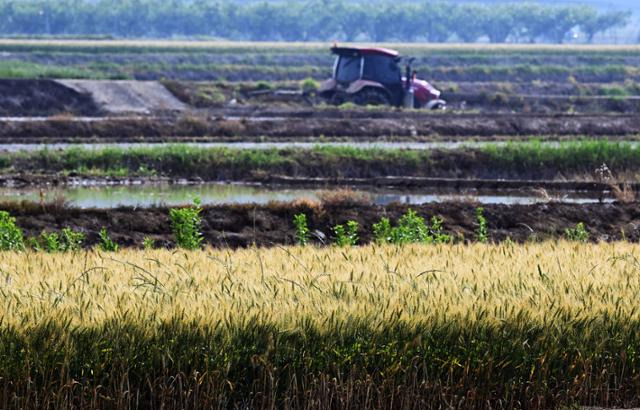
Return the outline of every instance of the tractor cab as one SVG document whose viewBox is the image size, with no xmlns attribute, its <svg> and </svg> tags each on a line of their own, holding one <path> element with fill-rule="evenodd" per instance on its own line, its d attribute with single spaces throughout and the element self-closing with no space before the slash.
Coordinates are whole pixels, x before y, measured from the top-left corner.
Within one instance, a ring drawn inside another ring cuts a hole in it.
<svg viewBox="0 0 640 410">
<path fill-rule="evenodd" d="M 398 106 L 402 105 L 408 92 L 413 92 L 415 107 L 422 107 L 430 101 L 439 99 L 440 92 L 424 81 L 418 80 L 412 77 L 407 66 L 408 75 L 403 76 L 401 66 L 402 59 L 397 51 L 383 48 L 332 47 L 331 52 L 336 55 L 331 79 L 322 84 L 319 94 L 330 102 L 337 105 L 346 102 L 353 102 L 360 105 L 391 105 Z"/>
</svg>

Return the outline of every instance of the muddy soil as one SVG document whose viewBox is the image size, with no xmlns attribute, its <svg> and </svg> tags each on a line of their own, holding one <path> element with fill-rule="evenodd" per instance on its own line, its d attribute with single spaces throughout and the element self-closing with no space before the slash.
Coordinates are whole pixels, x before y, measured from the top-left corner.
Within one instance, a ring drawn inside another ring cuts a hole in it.
<svg viewBox="0 0 640 410">
<path fill-rule="evenodd" d="M 273 246 L 294 243 L 293 215 L 302 212 L 306 213 L 311 230 L 321 232 L 314 236 L 314 243 L 322 244 L 318 237 L 326 236 L 325 242 L 331 242 L 332 226 L 354 220 L 359 223 L 361 243 L 372 242 L 372 225 L 384 217 L 396 220 L 410 208 L 405 205 L 376 206 L 356 201 L 343 200 L 320 205 L 303 201 L 296 204 L 273 203 L 265 206 L 249 205 L 228 205 L 204 207 L 202 230 L 206 243 L 218 247 L 247 247 L 254 243 L 260 246 Z M 575 227 L 577 223 L 584 222 L 592 241 L 628 240 L 633 242 L 640 240 L 640 208 L 637 203 L 576 205 L 555 203 L 532 205 L 484 205 L 484 214 L 488 221 L 489 234 L 492 241 L 501 241 L 509 238 L 519 242 L 563 237 L 565 228 Z M 44 230 L 58 230 L 68 226 L 87 234 L 86 246 L 92 246 L 98 242 L 98 231 L 105 226 L 113 239 L 123 246 L 140 247 L 145 235 L 154 238 L 159 246 L 173 247 L 167 208 L 134 209 L 122 208 L 107 210 L 87 210 L 32 204 L 3 204 L 0 208 L 8 211 L 17 218 L 17 223 L 29 237 L 38 235 Z M 444 219 L 444 229 L 459 241 L 473 240 L 476 228 L 476 204 L 456 202 L 410 206 L 426 219 L 436 215 Z"/>
<path fill-rule="evenodd" d="M 63 114 L 71 114 L 89 116 L 102 114 L 100 107 L 95 103 L 89 94 L 77 91 L 51 80 L 25 80 L 21 79 L 9 80 L 5 79 L 0 81 L 0 116 L 47 116 Z"/>
<path fill-rule="evenodd" d="M 26 120 L 0 119 L 0 140 L 5 143 L 164 142 L 190 141 L 217 142 L 245 140 L 298 140 L 321 138 L 348 138 L 363 140 L 390 138 L 410 140 L 471 137 L 492 138 L 499 136 L 632 136 L 640 134 L 640 117 L 633 115 L 563 115 L 523 114 L 440 114 L 418 113 L 401 117 L 402 113 L 390 115 L 374 111 L 363 119 L 360 111 L 345 111 L 337 118 L 328 118 L 321 112 L 305 116 L 282 112 L 283 117 L 214 117 L 199 115 L 172 117 L 126 118 L 107 118 L 97 121 L 69 118 L 57 118 L 49 120 Z"/>
</svg>

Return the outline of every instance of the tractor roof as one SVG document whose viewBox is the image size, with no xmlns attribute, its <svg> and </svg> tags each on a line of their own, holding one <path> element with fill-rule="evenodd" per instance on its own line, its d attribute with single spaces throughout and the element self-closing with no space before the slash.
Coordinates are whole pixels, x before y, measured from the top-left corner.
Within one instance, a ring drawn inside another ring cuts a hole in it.
<svg viewBox="0 0 640 410">
<path fill-rule="evenodd" d="M 397 51 L 389 49 L 376 47 L 332 47 L 331 50 L 332 53 L 340 55 L 381 55 L 395 58 L 399 56 L 399 54 Z"/>
</svg>

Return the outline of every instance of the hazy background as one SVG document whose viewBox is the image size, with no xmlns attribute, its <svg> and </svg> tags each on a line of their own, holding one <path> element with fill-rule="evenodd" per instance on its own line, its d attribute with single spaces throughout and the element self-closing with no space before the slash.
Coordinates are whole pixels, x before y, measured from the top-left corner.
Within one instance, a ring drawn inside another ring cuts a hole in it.
<svg viewBox="0 0 640 410">
<path fill-rule="evenodd" d="M 630 44 L 640 42 L 640 2 L 633 0 L 534 1 L 522 2 L 495 0 L 473 1 L 456 0 L 444 1 L 388 0 L 350 1 L 344 0 L 270 1 L 237 0 L 217 1 L 195 0 L 0 0 L 0 37 L 90 37 L 129 38 L 197 38 L 266 41 L 355 41 L 541 43 L 591 43 Z"/>
</svg>

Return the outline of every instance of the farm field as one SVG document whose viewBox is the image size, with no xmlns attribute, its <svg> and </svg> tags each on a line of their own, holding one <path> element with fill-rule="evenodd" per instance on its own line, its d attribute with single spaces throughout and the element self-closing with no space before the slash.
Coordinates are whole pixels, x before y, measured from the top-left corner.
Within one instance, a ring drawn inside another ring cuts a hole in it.
<svg viewBox="0 0 640 410">
<path fill-rule="evenodd" d="M 573 405 L 618 407 L 638 405 L 638 312 L 634 297 L 639 291 L 637 246 L 628 243 L 592 244 L 548 242 L 543 244 L 370 246 L 349 249 L 288 247 L 230 252 L 208 248 L 197 252 L 127 251 L 111 254 L 94 251 L 63 254 L 5 253 L 0 261 L 3 276 L 1 310 L 3 329 L 0 336 L 1 407 L 28 407 L 37 401 L 41 406 L 200 408 L 204 407 L 299 408 L 355 407 L 362 408 L 496 407 L 551 408 Z"/>
<path fill-rule="evenodd" d="M 432 111 L 352 104 L 331 105 L 317 97 L 318 85 L 331 74 L 330 44 L 191 41 L 0 40 L 0 408 L 563 408 L 639 406 L 640 323 L 637 306 L 640 228 L 640 46 L 465 45 L 382 44 L 414 57 L 417 73 L 442 91 L 448 109 Z"/>
</svg>

